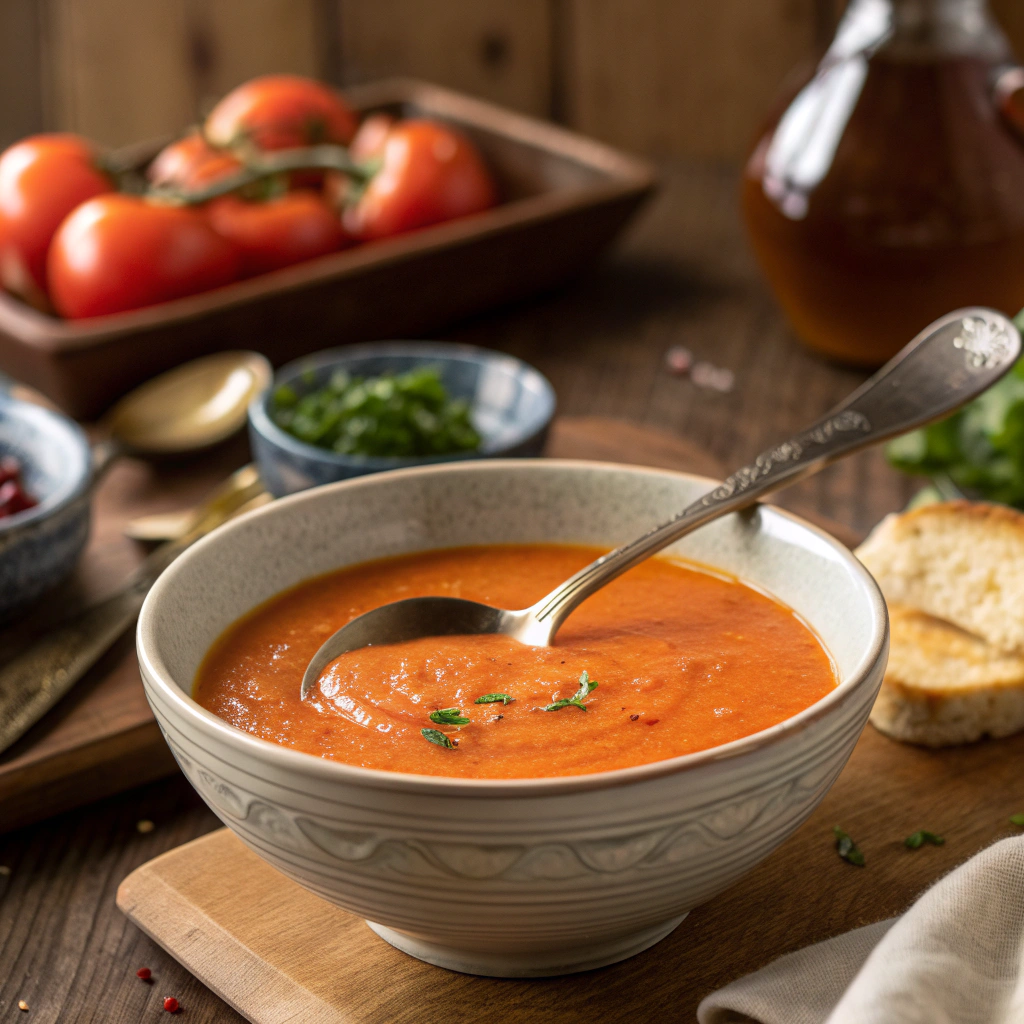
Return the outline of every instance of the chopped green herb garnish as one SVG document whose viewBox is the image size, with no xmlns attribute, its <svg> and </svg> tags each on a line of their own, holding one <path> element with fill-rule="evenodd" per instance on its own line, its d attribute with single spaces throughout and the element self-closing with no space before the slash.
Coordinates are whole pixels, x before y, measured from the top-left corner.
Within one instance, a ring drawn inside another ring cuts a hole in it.
<svg viewBox="0 0 1024 1024">
<path fill-rule="evenodd" d="M 1009 819 L 1010 823 L 1018 827 L 1024 828 L 1024 813 L 1021 813 L 1012 815 Z"/>
<path fill-rule="evenodd" d="M 436 745 L 450 749 L 454 749 L 457 745 L 457 740 L 452 739 L 444 733 L 436 729 L 426 728 L 422 728 L 421 735 L 427 740 Z"/>
<path fill-rule="evenodd" d="M 451 708 L 440 709 L 430 713 L 429 717 L 432 722 L 444 725 L 462 725 L 470 723 L 470 719 L 462 715 L 460 708 L 453 707 Z"/>
<path fill-rule="evenodd" d="M 571 705 L 578 707 L 586 711 L 587 707 L 583 700 L 600 684 L 589 680 L 588 673 L 584 670 L 579 677 L 579 689 L 572 697 L 561 699 L 539 709 L 545 711 L 555 711 Z"/>
<path fill-rule="evenodd" d="M 274 397 L 275 404 L 279 407 L 284 408 L 292 408 L 298 403 L 299 397 L 297 393 L 290 385 L 285 384 L 280 386 L 275 390 Z"/>
<path fill-rule="evenodd" d="M 511 695 L 503 693 L 489 693 L 476 698 L 474 704 L 480 704 L 501 703 L 507 705 L 515 700 Z"/>
<path fill-rule="evenodd" d="M 925 843 L 937 846 L 942 846 L 945 842 L 945 838 L 930 831 L 923 830 L 919 830 L 909 836 L 904 840 L 905 846 L 911 849 L 918 849 Z"/>
<path fill-rule="evenodd" d="M 327 381 L 316 386 L 315 375 L 302 378 L 309 390 L 302 394 L 289 384 L 276 388 L 270 410 L 274 423 L 300 440 L 339 454 L 378 457 L 419 457 L 475 451 L 482 441 L 471 421 L 468 401 L 450 398 L 435 367 L 421 367 L 402 374 L 369 378 L 351 377 L 343 372 L 335 372 Z"/>
<path fill-rule="evenodd" d="M 840 857 L 849 863 L 861 867 L 865 866 L 865 858 L 851 837 L 836 825 L 833 829 L 836 840 L 836 849 Z"/>
</svg>

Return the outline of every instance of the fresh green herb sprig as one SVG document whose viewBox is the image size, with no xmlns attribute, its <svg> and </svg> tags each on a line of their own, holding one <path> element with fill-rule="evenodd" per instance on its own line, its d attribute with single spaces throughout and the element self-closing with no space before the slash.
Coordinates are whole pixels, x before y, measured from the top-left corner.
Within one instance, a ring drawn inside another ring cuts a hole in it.
<svg viewBox="0 0 1024 1024">
<path fill-rule="evenodd" d="M 432 722 L 443 725 L 462 725 L 470 723 L 470 718 L 463 716 L 460 708 L 454 707 L 436 710 L 430 713 L 429 717 Z"/>
<path fill-rule="evenodd" d="M 502 693 L 490 693 L 481 696 L 475 699 L 474 703 L 478 705 L 496 703 L 502 703 L 503 706 L 513 702 L 515 698 L 508 694 Z"/>
<path fill-rule="evenodd" d="M 885 448 L 888 461 L 899 470 L 915 475 L 932 476 L 947 475 L 960 490 L 971 492 L 983 498 L 1024 508 L 1024 359 L 1020 359 L 1009 373 L 980 396 L 947 419 L 896 438 Z M 1024 311 L 1016 317 L 1017 326 L 1024 330 Z"/>
<path fill-rule="evenodd" d="M 860 867 L 865 867 L 865 859 L 863 854 L 856 845 L 852 838 L 843 830 L 836 826 L 832 829 L 836 839 L 836 849 L 839 857 L 851 864 Z"/>
<path fill-rule="evenodd" d="M 1018 827 L 1024 828 L 1024 813 L 1013 814 L 1009 819 L 1010 823 Z"/>
<path fill-rule="evenodd" d="M 453 749 L 457 747 L 458 741 L 453 739 L 437 729 L 427 728 L 421 728 L 421 734 L 427 741 L 447 749 Z"/>
<path fill-rule="evenodd" d="M 910 849 L 920 849 L 925 843 L 937 846 L 944 845 L 945 841 L 944 837 L 932 832 L 925 830 L 919 830 L 907 837 L 904 841 L 904 845 Z"/>
<path fill-rule="evenodd" d="M 306 381 L 312 389 L 303 395 L 289 384 L 276 388 L 270 408 L 272 421 L 299 440 L 339 454 L 378 457 L 421 457 L 475 451 L 482 441 L 471 421 L 468 401 L 450 398 L 436 368 L 425 366 L 400 374 L 366 378 L 354 377 L 337 370 L 323 386 L 313 388 L 313 378 Z"/>
<path fill-rule="evenodd" d="M 538 709 L 544 711 L 556 711 L 568 706 L 576 706 L 586 711 L 587 707 L 583 700 L 600 684 L 594 681 L 589 680 L 588 673 L 584 670 L 579 677 L 579 689 L 572 697 L 564 698 Z"/>
</svg>

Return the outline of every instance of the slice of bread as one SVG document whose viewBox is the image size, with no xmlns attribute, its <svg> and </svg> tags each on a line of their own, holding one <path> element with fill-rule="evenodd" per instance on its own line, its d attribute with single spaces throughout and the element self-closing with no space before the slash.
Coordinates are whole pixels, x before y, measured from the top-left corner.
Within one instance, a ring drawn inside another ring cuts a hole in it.
<svg viewBox="0 0 1024 1024">
<path fill-rule="evenodd" d="M 933 747 L 967 743 L 987 736 L 1000 737 L 1024 729 L 1024 658 L 1003 653 L 977 637 L 928 614 L 889 603 L 892 646 L 883 684 L 871 714 L 871 722 L 881 731 L 897 739 Z"/>
<path fill-rule="evenodd" d="M 1004 506 L 960 501 L 926 505 L 910 512 L 887 516 L 855 553 L 878 582 L 888 603 L 918 609 L 962 628 L 1006 653 L 1024 656 L 1024 514 Z"/>
</svg>

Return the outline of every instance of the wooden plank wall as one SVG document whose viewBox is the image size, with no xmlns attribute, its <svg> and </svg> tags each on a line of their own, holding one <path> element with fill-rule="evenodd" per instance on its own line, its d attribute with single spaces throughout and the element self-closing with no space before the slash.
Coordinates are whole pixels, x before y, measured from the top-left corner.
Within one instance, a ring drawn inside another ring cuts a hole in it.
<svg viewBox="0 0 1024 1024">
<path fill-rule="evenodd" d="M 195 120 L 217 96 L 247 77 L 274 70 L 317 75 L 342 85 L 390 74 L 409 74 L 437 81 L 530 113 L 559 120 L 624 147 L 656 156 L 688 156 L 732 160 L 742 155 L 762 114 L 787 73 L 816 52 L 831 35 L 841 0 L 358 0 L 0 0 L 0 146 L 33 130 L 68 128 L 113 146 L 170 133 Z M 1019 0 L 993 0 L 993 7 L 1024 55 L 1024 4 Z"/>
</svg>

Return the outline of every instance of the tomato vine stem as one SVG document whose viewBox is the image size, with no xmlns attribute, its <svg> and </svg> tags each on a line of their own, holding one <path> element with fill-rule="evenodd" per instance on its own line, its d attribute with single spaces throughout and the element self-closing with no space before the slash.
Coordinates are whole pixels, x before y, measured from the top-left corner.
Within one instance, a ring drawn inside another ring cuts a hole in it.
<svg viewBox="0 0 1024 1024">
<path fill-rule="evenodd" d="M 376 165 L 364 164 L 353 161 L 344 147 L 324 144 L 267 153 L 247 153 L 242 159 L 242 166 L 238 172 L 216 180 L 201 189 L 185 190 L 175 187 L 155 187 L 147 190 L 146 197 L 178 205 L 198 205 L 271 177 L 291 172 L 309 170 L 332 170 L 342 173 L 359 185 L 365 184 L 377 169 Z"/>
</svg>

